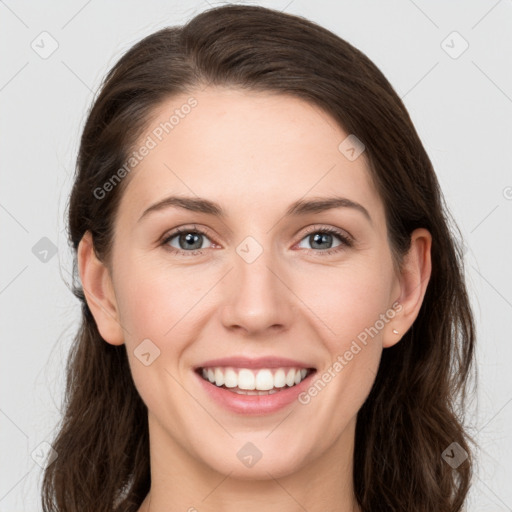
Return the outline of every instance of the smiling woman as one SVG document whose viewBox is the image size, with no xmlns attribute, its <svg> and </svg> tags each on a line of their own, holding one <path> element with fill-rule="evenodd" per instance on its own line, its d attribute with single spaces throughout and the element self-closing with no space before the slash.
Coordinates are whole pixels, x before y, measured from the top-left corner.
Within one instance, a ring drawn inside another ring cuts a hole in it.
<svg viewBox="0 0 512 512">
<path fill-rule="evenodd" d="M 470 484 L 472 460 L 463 414 L 474 349 L 474 322 L 465 286 L 462 253 L 448 224 L 449 214 L 431 164 L 404 106 L 387 80 L 366 56 L 334 34 L 302 18 L 261 7 L 228 5 L 201 13 L 183 27 L 166 28 L 147 37 L 130 49 L 108 74 L 85 124 L 69 208 L 69 237 L 76 255 L 74 292 L 82 304 L 83 319 L 69 358 L 65 412 L 53 445 L 59 457 L 45 470 L 42 497 L 44 511 L 162 512 L 171 510 L 226 511 L 356 511 L 461 512 Z M 131 169 L 124 165 L 150 139 L 153 143 Z M 115 175 L 120 178 L 107 192 L 103 187 Z M 162 136 L 176 111 L 183 113 Z"/>
</svg>

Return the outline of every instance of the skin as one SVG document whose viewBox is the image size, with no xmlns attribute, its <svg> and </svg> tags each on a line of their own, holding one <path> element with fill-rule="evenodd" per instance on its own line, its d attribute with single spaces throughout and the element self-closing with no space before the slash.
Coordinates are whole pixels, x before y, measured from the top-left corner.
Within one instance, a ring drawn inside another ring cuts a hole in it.
<svg viewBox="0 0 512 512">
<path fill-rule="evenodd" d="M 347 135 L 325 111 L 291 96 L 223 88 L 208 88 L 193 93 L 199 104 L 132 170 L 116 219 L 111 266 L 96 259 L 88 232 L 81 241 L 78 252 L 79 270 L 89 306 L 105 343 L 126 346 L 134 382 L 148 408 L 152 489 L 139 510 L 155 512 L 174 510 L 223 511 L 357 511 L 352 483 L 355 419 L 374 382 L 382 350 L 397 343 L 418 315 L 431 272 L 431 234 L 425 229 L 414 230 L 401 274 L 394 273 L 382 201 L 370 181 L 365 153 L 351 162 L 337 148 Z M 349 349 L 353 340 L 399 300 L 400 310 L 307 405 L 295 403 L 276 413 L 251 418 L 225 410 L 206 395 L 192 370 L 194 366 L 209 359 L 237 355 L 253 357 L 272 355 L 307 361 L 321 374 Z M 362 204 L 371 214 L 372 224 L 356 209 L 342 208 L 290 218 L 283 217 L 288 206 L 297 199 L 332 196 L 333 192 Z M 217 201 L 228 212 L 225 219 L 174 207 L 154 212 L 137 221 L 146 208 L 172 193 Z M 175 237 L 164 246 L 161 241 L 176 227 L 209 229 L 202 239 L 202 254 L 195 254 Z M 308 226 L 338 228 L 355 239 L 353 247 L 344 246 L 335 234 L 318 248 L 305 230 Z M 156 110 L 140 143 L 192 95 L 171 98 Z M 248 235 L 256 239 L 264 252 L 249 265 L 235 250 Z M 147 367 L 133 353 L 143 339 L 151 339 L 161 354 Z M 249 469 L 235 455 L 249 441 L 262 452 L 262 458 Z M 172 254 L 168 247 L 190 251 L 185 255 Z M 321 253 L 337 245 L 340 251 L 327 256 Z"/>
</svg>

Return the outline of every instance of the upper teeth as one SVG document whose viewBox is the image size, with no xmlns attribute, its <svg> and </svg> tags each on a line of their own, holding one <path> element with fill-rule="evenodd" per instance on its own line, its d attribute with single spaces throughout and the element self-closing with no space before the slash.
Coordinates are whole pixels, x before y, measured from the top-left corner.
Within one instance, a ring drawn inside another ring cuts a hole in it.
<svg viewBox="0 0 512 512">
<path fill-rule="evenodd" d="M 258 390 L 263 391 L 275 388 L 281 388 L 285 386 L 292 386 L 300 383 L 306 376 L 308 372 L 305 368 L 286 368 L 264 369 L 254 370 L 242 368 L 222 367 L 202 368 L 202 374 L 205 379 L 218 386 L 225 386 L 229 388 L 237 387 L 246 390 Z"/>
</svg>

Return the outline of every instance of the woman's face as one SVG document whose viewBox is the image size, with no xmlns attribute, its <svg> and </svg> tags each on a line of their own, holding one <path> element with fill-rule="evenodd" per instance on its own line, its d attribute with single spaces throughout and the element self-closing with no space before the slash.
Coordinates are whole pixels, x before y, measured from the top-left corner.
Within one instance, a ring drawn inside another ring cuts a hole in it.
<svg viewBox="0 0 512 512">
<path fill-rule="evenodd" d="M 399 315 L 400 282 L 393 269 L 382 203 L 370 181 L 364 152 L 325 112 L 301 100 L 290 96 L 209 87 L 201 92 L 172 98 L 158 109 L 136 148 L 140 160 L 132 170 L 116 218 L 112 262 L 112 282 L 118 319 L 123 328 L 122 340 L 106 339 L 112 343 L 125 342 L 134 382 L 148 408 L 151 444 L 160 448 L 152 457 L 187 457 L 191 464 L 244 479 L 284 476 L 304 468 L 338 463 L 340 450 L 351 451 L 356 415 L 373 385 L 382 349 L 400 339 L 392 330 Z M 290 208 L 296 203 L 336 199 L 347 199 L 362 207 Z M 173 196 L 187 199 L 191 204 L 215 203 L 222 216 L 211 207 L 186 208 L 165 199 Z M 263 394 L 239 394 L 233 390 L 257 386 Z M 221 387 L 202 378 L 202 368 L 220 383 Z M 306 379 L 296 386 L 287 385 L 302 377 L 307 369 Z"/>
</svg>

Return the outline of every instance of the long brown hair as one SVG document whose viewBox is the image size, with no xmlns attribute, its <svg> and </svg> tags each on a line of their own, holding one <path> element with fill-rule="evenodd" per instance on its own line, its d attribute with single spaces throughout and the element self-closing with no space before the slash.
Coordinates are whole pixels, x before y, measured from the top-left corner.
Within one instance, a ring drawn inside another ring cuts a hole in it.
<svg viewBox="0 0 512 512">
<path fill-rule="evenodd" d="M 358 416 L 355 441 L 354 484 L 357 499 L 363 511 L 460 512 L 470 485 L 472 462 L 469 437 L 463 427 L 466 398 L 472 372 L 475 338 L 473 317 L 465 286 L 461 237 L 451 230 L 457 227 L 447 208 L 432 165 L 402 101 L 382 73 L 362 52 L 331 32 L 303 18 L 258 6 L 227 5 L 202 12 L 182 27 L 166 27 L 136 43 L 110 70 L 90 111 L 82 135 L 74 184 L 69 203 L 69 238 L 75 254 L 73 293 L 81 301 L 82 319 L 67 365 L 67 381 L 63 417 L 52 446 L 59 456 L 45 471 L 42 490 L 43 511 L 136 511 L 150 489 L 149 443 L 146 407 L 134 386 L 124 345 L 114 346 L 102 340 L 77 278 L 76 250 L 84 233 L 91 231 L 97 257 L 108 263 L 112 241 L 114 216 L 129 177 L 100 199 L 92 192 L 108 181 L 125 162 L 155 109 L 169 98 L 210 84 L 294 95 L 328 112 L 347 133 L 354 133 L 364 143 L 372 177 L 385 206 L 390 247 L 397 267 L 410 246 L 410 235 L 415 228 L 424 227 L 432 233 L 432 273 L 418 317 L 399 343 L 384 351 L 374 385 Z M 441 453 L 454 442 L 469 457 L 455 469 L 444 460 Z"/>
</svg>

